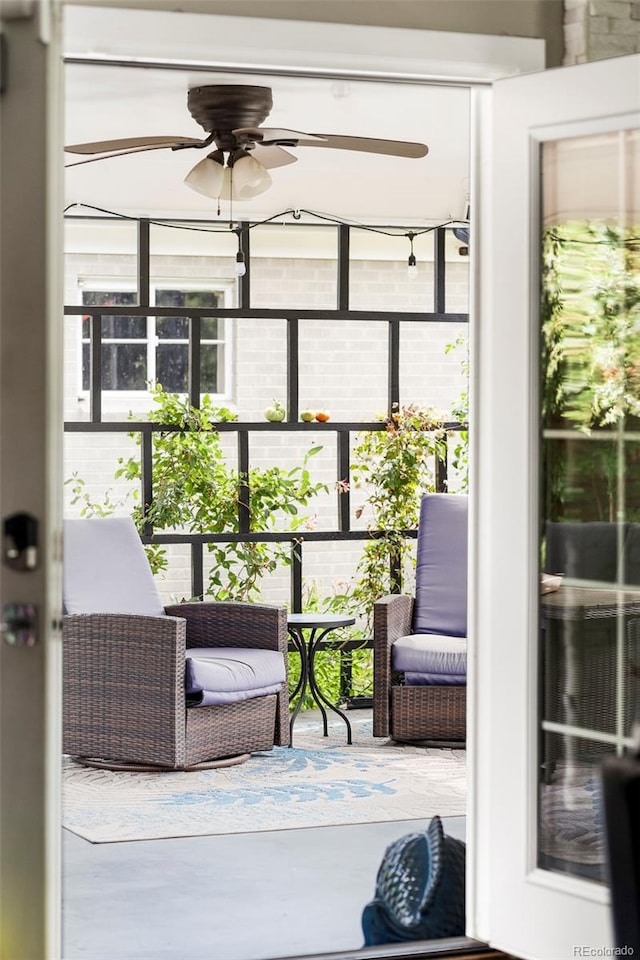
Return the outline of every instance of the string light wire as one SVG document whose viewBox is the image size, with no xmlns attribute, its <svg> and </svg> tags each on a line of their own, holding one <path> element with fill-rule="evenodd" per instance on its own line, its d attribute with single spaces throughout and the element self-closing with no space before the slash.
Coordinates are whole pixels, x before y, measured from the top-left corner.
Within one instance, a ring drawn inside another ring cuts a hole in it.
<svg viewBox="0 0 640 960">
<path fill-rule="evenodd" d="M 413 243 L 416 237 L 431 233 L 436 230 L 461 224 L 469 224 L 468 220 L 450 220 L 418 229 L 406 231 L 394 231 L 343 218 L 330 214 L 303 208 L 288 208 L 259 221 L 234 226 L 230 207 L 230 219 L 227 227 L 211 225 L 207 226 L 196 226 L 192 223 L 174 222 L 161 219 L 140 217 L 120 213 L 96 206 L 83 203 L 73 203 L 65 207 L 63 213 L 78 207 L 94 211 L 113 218 L 136 222 L 144 220 L 155 226 L 191 231 L 211 233 L 223 233 L 228 229 L 236 233 L 238 240 L 238 250 L 236 256 L 235 271 L 238 278 L 246 274 L 246 266 L 242 244 L 242 233 L 267 224 L 288 216 L 299 222 L 303 214 L 325 222 L 371 232 L 390 237 L 402 237 L 409 240 L 410 246 L 407 268 L 409 279 L 415 279 L 417 275 L 417 264 Z M 283 225 L 288 225 L 284 220 Z"/>
</svg>

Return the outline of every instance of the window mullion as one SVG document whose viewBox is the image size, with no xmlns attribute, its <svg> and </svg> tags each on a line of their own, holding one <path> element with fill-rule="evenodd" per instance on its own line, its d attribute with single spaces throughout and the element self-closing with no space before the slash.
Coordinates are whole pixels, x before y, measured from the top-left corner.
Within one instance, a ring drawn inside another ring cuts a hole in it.
<svg viewBox="0 0 640 960">
<path fill-rule="evenodd" d="M 201 329 L 202 323 L 201 319 L 198 315 L 197 317 L 189 317 L 188 366 L 188 386 L 189 400 L 192 407 L 200 408 L 201 391 Z"/>
<path fill-rule="evenodd" d="M 149 383 L 156 384 L 157 374 L 156 352 L 158 343 L 158 339 L 156 333 L 156 318 L 153 316 L 147 316 L 147 379 Z M 155 289 L 154 291 L 154 301 L 155 299 Z"/>
</svg>

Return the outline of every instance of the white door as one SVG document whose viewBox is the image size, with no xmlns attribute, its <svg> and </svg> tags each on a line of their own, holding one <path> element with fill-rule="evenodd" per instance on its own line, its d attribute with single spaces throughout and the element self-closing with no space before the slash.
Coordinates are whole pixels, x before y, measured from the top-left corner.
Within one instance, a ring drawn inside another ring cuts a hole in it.
<svg viewBox="0 0 640 960">
<path fill-rule="evenodd" d="M 494 84 L 490 185 L 485 193 L 478 256 L 485 261 L 478 333 L 476 467 L 475 632 L 478 652 L 474 678 L 474 786 L 472 822 L 470 933 L 520 957 L 552 960 L 605 953 L 613 944 L 605 872 L 599 791 L 599 764 L 603 754 L 621 752 L 630 732 L 638 681 L 634 674 L 638 589 L 621 590 L 636 577 L 625 545 L 638 513 L 637 405 L 638 401 L 638 238 L 640 234 L 640 57 L 633 56 L 504 80 Z M 558 591 L 541 595 L 540 574 L 544 571 L 566 574 Z"/>
<path fill-rule="evenodd" d="M 0 646 L 0 955 L 11 960 L 35 960 L 59 957 L 59 791 L 60 735 L 59 672 L 60 637 L 59 534 L 60 472 L 57 461 L 61 420 L 58 385 L 61 369 L 58 354 L 62 314 L 57 278 L 59 271 L 62 152 L 59 143 L 61 96 L 57 11 L 51 3 L 9 2 L 1 3 L 3 89 L 0 99 L 0 456 L 0 586 L 3 627 Z"/>
</svg>

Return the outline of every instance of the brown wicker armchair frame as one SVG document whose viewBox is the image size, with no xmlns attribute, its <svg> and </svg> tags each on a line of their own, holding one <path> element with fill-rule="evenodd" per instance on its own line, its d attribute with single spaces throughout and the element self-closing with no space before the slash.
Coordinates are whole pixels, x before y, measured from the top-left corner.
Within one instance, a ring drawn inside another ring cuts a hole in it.
<svg viewBox="0 0 640 960">
<path fill-rule="evenodd" d="M 289 743 L 288 692 L 286 682 L 279 693 L 230 704 L 187 708 L 184 683 L 186 648 L 195 647 L 245 646 L 279 650 L 287 657 L 287 628 L 285 607 L 258 604 L 205 602 L 166 606 L 166 617 L 111 614 L 73 614 L 64 617 L 63 750 L 78 759 L 107 758 L 106 766 L 135 765 L 184 770 L 201 765 L 219 765 L 247 754 Z"/>
<path fill-rule="evenodd" d="M 402 742 L 421 741 L 464 743 L 466 736 L 466 686 L 404 686 L 401 675 L 392 670 L 391 649 L 394 641 L 411 633 L 414 598 L 407 595 L 390 595 L 374 603 L 374 698 L 373 735 L 379 737 L 387 736 Z"/>
</svg>

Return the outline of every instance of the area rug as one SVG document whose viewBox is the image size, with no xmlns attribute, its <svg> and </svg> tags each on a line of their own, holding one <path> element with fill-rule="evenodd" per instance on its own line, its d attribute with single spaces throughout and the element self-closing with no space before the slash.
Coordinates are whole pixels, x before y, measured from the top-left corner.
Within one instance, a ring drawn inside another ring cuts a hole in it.
<svg viewBox="0 0 640 960">
<path fill-rule="evenodd" d="M 372 736 L 371 721 L 353 721 L 354 743 L 346 746 L 343 724 L 331 725 L 328 739 L 304 729 L 295 732 L 295 746 L 256 754 L 240 766 L 186 773 L 124 773 L 86 768 L 65 757 L 63 769 L 63 824 L 67 829 L 94 843 L 255 832 L 425 818 L 464 815 L 466 793 L 465 750 L 437 749 L 395 744 Z"/>
</svg>

